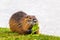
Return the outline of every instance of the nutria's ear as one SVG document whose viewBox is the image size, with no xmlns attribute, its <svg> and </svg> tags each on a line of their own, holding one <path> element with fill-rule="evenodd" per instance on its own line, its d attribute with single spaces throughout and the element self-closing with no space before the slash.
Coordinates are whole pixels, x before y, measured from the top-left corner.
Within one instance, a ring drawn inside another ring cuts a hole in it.
<svg viewBox="0 0 60 40">
<path fill-rule="evenodd" d="M 28 15 L 24 18 L 27 18 L 32 19 L 30 15 Z"/>
<path fill-rule="evenodd" d="M 25 17 L 28 18 L 28 16 Z"/>
<path fill-rule="evenodd" d="M 29 18 L 29 15 L 26 15 L 25 18 Z"/>
</svg>

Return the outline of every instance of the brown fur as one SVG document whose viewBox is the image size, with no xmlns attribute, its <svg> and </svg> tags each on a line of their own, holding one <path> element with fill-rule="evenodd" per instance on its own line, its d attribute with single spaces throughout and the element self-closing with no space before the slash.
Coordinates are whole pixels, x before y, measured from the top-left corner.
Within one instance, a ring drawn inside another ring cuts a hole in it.
<svg viewBox="0 0 60 40">
<path fill-rule="evenodd" d="M 29 25 L 27 20 L 30 20 L 34 18 L 36 19 L 36 17 L 34 16 L 27 15 L 27 14 L 21 11 L 14 13 L 11 17 L 9 21 L 9 24 L 10 28 L 13 32 L 17 32 L 21 34 L 26 34 L 26 31 L 30 28 L 31 24 L 30 23 Z M 38 35 L 39 30 L 36 32 Z"/>
</svg>

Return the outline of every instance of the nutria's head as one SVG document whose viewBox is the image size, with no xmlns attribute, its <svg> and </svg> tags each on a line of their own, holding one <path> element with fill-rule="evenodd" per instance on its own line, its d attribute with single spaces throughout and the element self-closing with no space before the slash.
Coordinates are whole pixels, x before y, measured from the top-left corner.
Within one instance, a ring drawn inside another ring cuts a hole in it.
<svg viewBox="0 0 60 40">
<path fill-rule="evenodd" d="M 38 22 L 35 16 L 27 15 L 20 20 L 20 21 L 22 25 L 22 30 L 23 28 L 24 33 L 29 34 L 33 31 L 32 30 L 33 25 L 34 25 Z"/>
</svg>

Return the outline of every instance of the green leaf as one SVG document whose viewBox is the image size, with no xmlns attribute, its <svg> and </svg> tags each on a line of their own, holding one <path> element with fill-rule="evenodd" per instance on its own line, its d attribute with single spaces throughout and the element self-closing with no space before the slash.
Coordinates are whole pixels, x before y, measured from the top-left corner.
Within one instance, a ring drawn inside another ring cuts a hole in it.
<svg viewBox="0 0 60 40">
<path fill-rule="evenodd" d="M 37 22 L 34 26 L 33 24 L 32 33 L 32 34 L 38 30 L 39 28 Z"/>
</svg>

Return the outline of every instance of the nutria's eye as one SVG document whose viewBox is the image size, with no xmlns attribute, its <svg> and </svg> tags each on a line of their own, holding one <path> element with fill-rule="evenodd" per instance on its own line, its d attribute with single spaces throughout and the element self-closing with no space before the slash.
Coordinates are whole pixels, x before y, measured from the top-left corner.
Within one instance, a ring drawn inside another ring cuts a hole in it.
<svg viewBox="0 0 60 40">
<path fill-rule="evenodd" d="M 29 19 L 31 19 L 30 17 Z"/>
<path fill-rule="evenodd" d="M 28 22 L 31 22 L 31 20 L 28 20 Z"/>
</svg>

